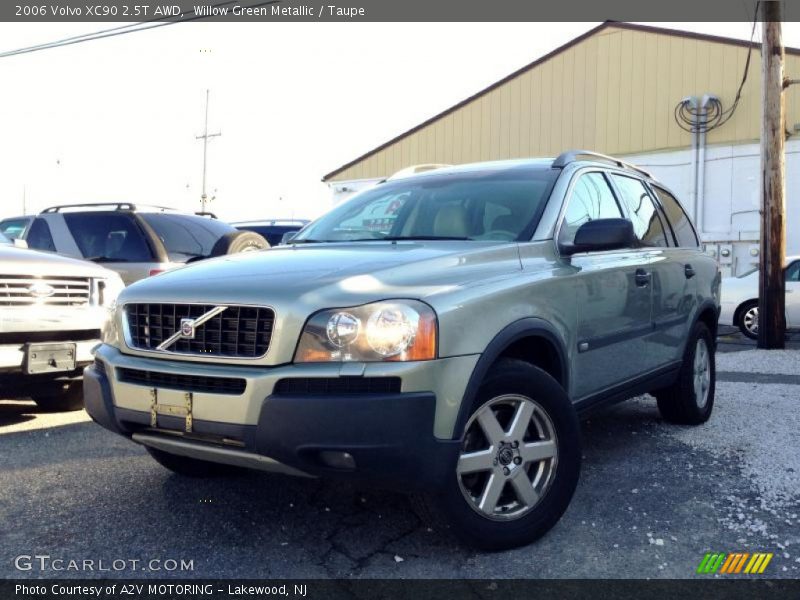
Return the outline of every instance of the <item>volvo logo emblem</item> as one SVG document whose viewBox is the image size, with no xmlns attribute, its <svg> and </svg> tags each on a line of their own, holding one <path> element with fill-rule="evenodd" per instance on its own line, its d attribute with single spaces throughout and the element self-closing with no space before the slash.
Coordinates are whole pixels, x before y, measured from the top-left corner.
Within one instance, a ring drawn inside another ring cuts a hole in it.
<svg viewBox="0 0 800 600">
<path fill-rule="evenodd" d="M 36 282 L 29 287 L 28 291 L 30 295 L 36 298 L 46 298 L 51 296 L 55 293 L 55 289 L 51 286 L 43 282 Z"/>
<path fill-rule="evenodd" d="M 195 320 L 190 318 L 182 318 L 180 324 L 180 333 L 182 338 L 187 339 L 195 339 Z"/>
</svg>

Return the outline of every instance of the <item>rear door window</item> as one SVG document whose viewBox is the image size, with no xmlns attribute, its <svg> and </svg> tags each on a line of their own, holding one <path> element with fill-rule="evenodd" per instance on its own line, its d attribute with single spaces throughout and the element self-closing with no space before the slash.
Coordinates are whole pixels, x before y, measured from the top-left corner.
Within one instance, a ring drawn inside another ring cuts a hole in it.
<svg viewBox="0 0 800 600">
<path fill-rule="evenodd" d="M 696 233 L 687 215 L 675 197 L 668 192 L 657 186 L 652 186 L 665 212 L 676 238 L 679 246 L 697 248 L 699 244 Z"/>
<path fill-rule="evenodd" d="M 667 239 L 664 228 L 653 201 L 643 183 L 639 179 L 611 173 L 611 177 L 620 192 L 621 200 L 627 209 L 628 217 L 633 224 L 634 232 L 642 246 L 653 247 L 668 247 Z"/>
<path fill-rule="evenodd" d="M 67 213 L 63 215 L 66 224 L 84 258 L 92 260 L 110 262 L 151 262 L 154 258 L 144 234 L 131 214 L 122 212 L 94 212 L 90 213 Z"/>
<path fill-rule="evenodd" d="M 184 262 L 192 258 L 210 256 L 214 246 L 221 237 L 230 232 L 235 232 L 236 228 L 226 223 L 213 219 L 192 215 L 161 213 L 142 213 L 142 217 L 145 221 L 156 233 L 164 245 L 170 260 L 177 262 Z"/>
</svg>

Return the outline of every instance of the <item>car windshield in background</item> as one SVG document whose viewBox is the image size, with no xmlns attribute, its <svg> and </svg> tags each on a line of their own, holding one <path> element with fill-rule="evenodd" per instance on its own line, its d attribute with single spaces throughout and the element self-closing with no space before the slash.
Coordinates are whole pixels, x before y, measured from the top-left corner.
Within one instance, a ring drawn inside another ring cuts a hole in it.
<svg viewBox="0 0 800 600">
<path fill-rule="evenodd" d="M 191 215 L 163 213 L 141 213 L 142 218 L 156 233 L 164 245 L 170 260 L 178 262 L 183 262 L 198 257 L 209 257 L 216 242 L 225 234 L 236 231 L 234 227 L 228 224 L 217 220 L 199 216 Z"/>
<path fill-rule="evenodd" d="M 431 175 L 384 183 L 362 193 L 334 209 L 302 230 L 290 243 L 419 239 L 430 240 L 491 240 L 514 241 L 531 234 L 557 173 L 549 168 L 516 166 L 500 170 L 490 170 Z"/>
</svg>

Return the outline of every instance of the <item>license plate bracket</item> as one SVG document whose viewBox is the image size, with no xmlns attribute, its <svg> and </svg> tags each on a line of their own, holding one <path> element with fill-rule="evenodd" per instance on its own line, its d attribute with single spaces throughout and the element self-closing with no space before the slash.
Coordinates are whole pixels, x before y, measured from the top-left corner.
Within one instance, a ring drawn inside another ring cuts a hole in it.
<svg viewBox="0 0 800 600">
<path fill-rule="evenodd" d="M 25 359 L 25 373 L 30 375 L 72 371 L 76 370 L 76 343 L 48 343 L 40 344 L 26 344 L 24 349 Z"/>
<path fill-rule="evenodd" d="M 182 417 L 184 418 L 184 431 L 191 434 L 193 430 L 193 392 L 185 392 L 183 395 L 184 405 L 162 404 L 159 403 L 158 392 L 158 388 L 150 388 L 150 394 L 151 401 L 150 408 L 150 426 L 155 429 L 161 428 L 158 422 L 158 415 L 164 415 Z"/>
</svg>

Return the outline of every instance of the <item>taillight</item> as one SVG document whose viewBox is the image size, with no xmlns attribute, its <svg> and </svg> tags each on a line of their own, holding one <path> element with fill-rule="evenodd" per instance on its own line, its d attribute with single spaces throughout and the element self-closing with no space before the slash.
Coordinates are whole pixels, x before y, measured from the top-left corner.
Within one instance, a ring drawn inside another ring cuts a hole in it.
<svg viewBox="0 0 800 600">
<path fill-rule="evenodd" d="M 165 271 L 162 269 L 151 269 L 149 272 L 149 276 L 153 276 L 163 272 Z"/>
</svg>

